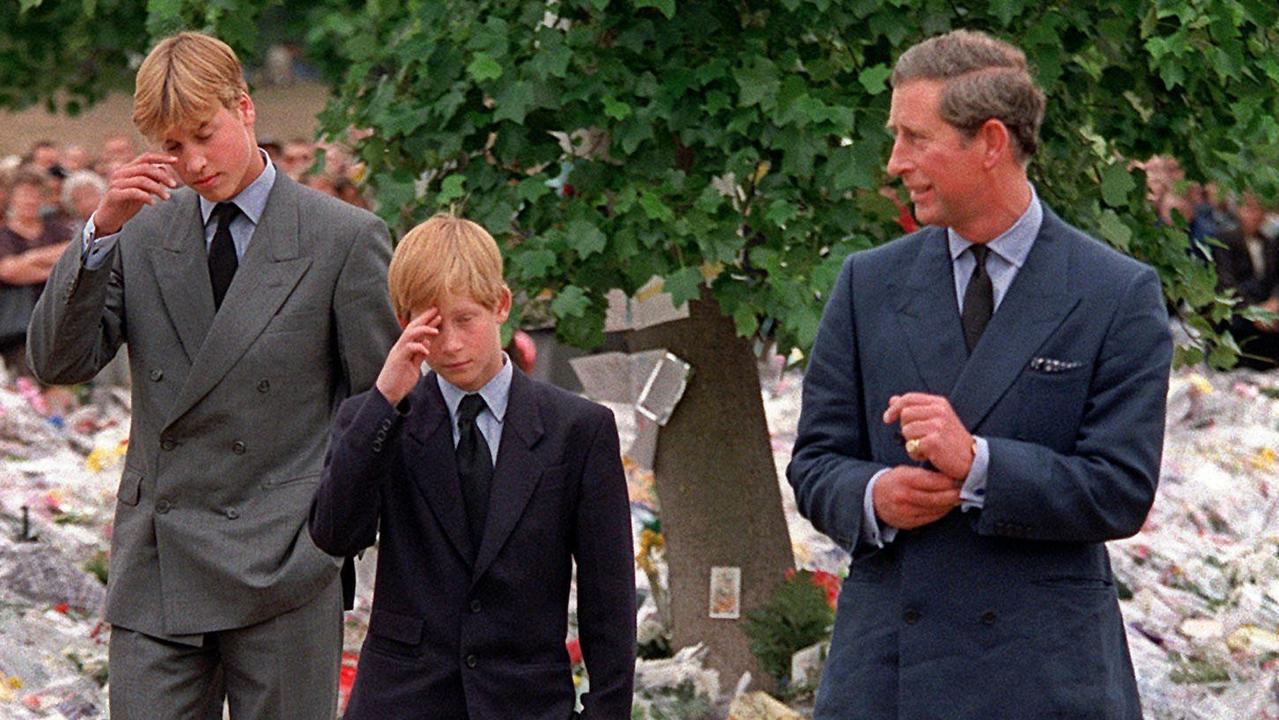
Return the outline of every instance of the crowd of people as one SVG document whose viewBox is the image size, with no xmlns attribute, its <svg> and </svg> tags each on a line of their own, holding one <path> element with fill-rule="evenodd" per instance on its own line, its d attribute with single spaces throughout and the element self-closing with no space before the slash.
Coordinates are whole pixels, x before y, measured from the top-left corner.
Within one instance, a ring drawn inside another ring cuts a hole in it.
<svg viewBox="0 0 1279 720">
<path fill-rule="evenodd" d="M 1224 194 L 1215 184 L 1190 181 L 1178 160 L 1170 156 L 1153 156 L 1141 165 L 1146 174 L 1148 197 L 1163 224 L 1174 225 L 1183 220 L 1192 241 L 1192 252 L 1216 269 L 1219 290 L 1232 290 L 1243 306 L 1256 306 L 1273 313 L 1279 313 L 1279 207 L 1266 205 L 1256 193 Z M 1240 365 L 1266 371 L 1279 365 L 1279 321 L 1251 320 L 1237 315 L 1222 326 L 1241 345 Z"/>
<path fill-rule="evenodd" d="M 140 152 L 130 134 L 108 136 L 96 153 L 82 144 L 61 145 L 50 140 L 38 140 L 23 154 L 0 158 L 0 356 L 12 375 L 26 375 L 25 342 L 27 322 L 52 268 L 70 240 L 78 237 L 106 191 L 111 173 L 130 161 Z M 361 183 L 363 169 L 343 146 L 297 138 L 279 143 L 268 138 L 259 143 L 280 170 L 301 183 L 360 208 L 369 208 Z"/>
</svg>

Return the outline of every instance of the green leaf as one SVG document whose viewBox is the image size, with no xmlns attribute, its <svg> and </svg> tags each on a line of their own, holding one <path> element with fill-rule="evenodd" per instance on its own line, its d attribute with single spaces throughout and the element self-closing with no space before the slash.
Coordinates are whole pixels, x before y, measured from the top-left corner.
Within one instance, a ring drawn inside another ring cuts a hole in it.
<svg viewBox="0 0 1279 720">
<path fill-rule="evenodd" d="M 858 77 L 860 83 L 871 96 L 879 95 L 888 89 L 887 82 L 892 73 L 892 69 L 887 64 L 880 64 L 862 70 Z"/>
<path fill-rule="evenodd" d="M 690 300 L 698 299 L 700 292 L 700 287 L 703 282 L 703 276 L 698 268 L 683 268 L 665 277 L 664 290 L 671 295 L 673 304 L 678 307 Z"/>
<path fill-rule="evenodd" d="M 1114 163 L 1105 168 L 1102 173 L 1101 193 L 1103 201 L 1108 205 L 1115 208 L 1127 207 L 1129 194 L 1136 188 L 1136 182 L 1130 173 L 1122 163 Z"/>
<path fill-rule="evenodd" d="M 459 174 L 451 174 L 445 178 L 441 184 L 441 189 L 436 197 L 437 203 L 444 204 L 465 196 L 464 184 L 466 180 L 466 176 Z"/>
<path fill-rule="evenodd" d="M 579 317 L 583 316 L 590 304 L 590 300 L 582 289 L 575 285 L 568 285 L 558 292 L 551 304 L 552 313 L 558 318 Z"/>
<path fill-rule="evenodd" d="M 536 249 L 511 254 L 511 270 L 515 271 L 517 275 L 527 281 L 543 278 L 547 270 L 551 268 L 556 264 L 557 258 L 554 252 L 546 249 Z"/>
<path fill-rule="evenodd" d="M 474 55 L 472 62 L 466 68 L 469 75 L 477 82 L 482 82 L 499 78 L 503 73 L 503 68 L 493 57 L 486 53 L 479 52 Z"/>
<path fill-rule="evenodd" d="M 750 307 L 744 304 L 740 304 L 733 311 L 733 317 L 737 334 L 742 337 L 750 337 L 759 329 L 759 322 L 754 310 Z"/>
<path fill-rule="evenodd" d="M 517 123 L 522 123 L 528 111 L 533 105 L 535 100 L 533 87 L 529 82 L 520 81 L 512 83 L 502 90 L 495 99 L 496 107 L 493 117 L 493 121 L 510 120 Z"/>
<path fill-rule="evenodd" d="M 739 87 L 739 103 L 743 106 L 758 105 L 765 109 L 771 109 L 775 104 L 776 96 L 780 87 L 776 66 L 765 58 L 756 57 L 750 67 L 738 68 L 733 75 Z"/>
<path fill-rule="evenodd" d="M 1114 247 L 1127 252 L 1132 238 L 1132 231 L 1118 216 L 1113 210 L 1107 209 L 1100 214 L 1099 221 L 1100 235 Z"/>
<path fill-rule="evenodd" d="M 798 214 L 794 206 L 782 199 L 778 199 L 770 203 L 764 217 L 771 223 L 779 227 L 784 226 Z"/>
<path fill-rule="evenodd" d="M 579 256 L 584 259 L 596 253 L 602 252 L 607 244 L 607 239 L 603 232 L 591 222 L 583 219 L 578 219 L 569 223 L 566 229 L 566 236 L 569 246 L 576 251 Z"/>
<path fill-rule="evenodd" d="M 674 18 L 675 12 L 675 0 L 634 0 L 634 5 L 637 9 L 650 8 L 654 8 L 658 10 L 669 20 Z"/>
<path fill-rule="evenodd" d="M 663 222 L 668 222 L 674 220 L 674 214 L 669 207 L 662 202 L 661 198 L 649 191 L 645 190 L 640 193 L 638 201 L 641 208 L 648 219 Z"/>
<path fill-rule="evenodd" d="M 610 96 L 603 97 L 604 113 L 605 115 L 616 120 L 625 120 L 631 113 L 631 106 L 624 102 L 617 100 Z"/>
</svg>

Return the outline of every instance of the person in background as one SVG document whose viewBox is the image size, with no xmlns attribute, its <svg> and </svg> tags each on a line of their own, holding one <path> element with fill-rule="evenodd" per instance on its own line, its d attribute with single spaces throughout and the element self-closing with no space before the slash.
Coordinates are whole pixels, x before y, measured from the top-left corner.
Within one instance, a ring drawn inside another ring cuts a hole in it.
<svg viewBox="0 0 1279 720">
<path fill-rule="evenodd" d="M 92 171 L 82 170 L 71 174 L 63 183 L 61 200 L 63 210 L 69 219 L 74 236 L 79 237 L 92 214 L 99 204 L 107 188 L 106 181 Z"/>
<path fill-rule="evenodd" d="M 45 196 L 45 183 L 39 176 L 31 173 L 18 175 L 11 189 L 3 225 L 0 229 L 0 302 L 11 303 L 25 308 L 28 320 L 54 265 L 71 239 L 70 231 L 65 225 L 47 222 L 40 212 Z M 5 329 L 0 340 L 0 354 L 11 371 L 23 375 L 30 374 L 25 358 L 26 340 L 26 322 Z"/>
<path fill-rule="evenodd" d="M 1233 290 L 1245 306 L 1254 305 L 1273 313 L 1279 313 L 1279 238 L 1262 232 L 1266 216 L 1265 208 L 1254 193 L 1245 192 L 1237 209 L 1238 224 L 1221 233 L 1219 237 L 1220 245 L 1213 248 L 1219 288 L 1223 290 Z M 1240 364 L 1254 369 L 1269 370 L 1279 365 L 1279 321 L 1252 320 L 1237 316 L 1231 318 L 1228 327 L 1241 349 Z"/>
</svg>

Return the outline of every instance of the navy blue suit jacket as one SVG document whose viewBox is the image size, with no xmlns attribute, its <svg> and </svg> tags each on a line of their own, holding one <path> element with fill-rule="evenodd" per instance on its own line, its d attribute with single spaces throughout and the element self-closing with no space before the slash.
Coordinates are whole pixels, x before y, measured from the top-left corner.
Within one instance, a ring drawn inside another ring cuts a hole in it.
<svg viewBox="0 0 1279 720">
<path fill-rule="evenodd" d="M 817 701 L 816 720 L 1050 718 L 1128 720 L 1142 716 L 1105 542 L 1137 533 L 1153 501 L 1161 458 L 1171 342 L 1160 284 L 1154 271 L 1068 226 L 1045 207 L 1042 229 L 1021 269 L 970 357 L 962 333 L 946 233 L 934 226 L 848 258 L 827 304 L 805 378 L 797 442 L 788 473 L 801 513 L 852 553 L 854 559 L 841 593 L 831 650 Z M 920 391 L 946 396 L 966 428 L 989 443 L 990 460 L 984 510 L 954 511 L 937 522 L 904 532 L 881 550 L 862 541 L 863 499 L 868 482 L 880 469 L 911 463 L 896 432 L 881 419 L 891 395 Z"/>
<path fill-rule="evenodd" d="M 317 546 L 334 555 L 349 555 L 369 546 L 380 536 L 373 608 L 346 720 L 412 718 L 439 720 L 567 720 L 573 714 L 575 693 L 565 644 L 571 573 L 576 560 L 579 634 L 591 685 L 583 700 L 583 718 L 630 718 L 635 654 L 635 590 L 629 505 L 614 419 L 610 410 L 514 371 L 496 464 L 488 517 L 480 548 L 471 547 L 456 467 L 450 418 L 434 373 L 425 376 L 396 411 L 376 389 L 352 397 L 338 410 L 322 480 L 311 510 L 310 531 Z"/>
</svg>

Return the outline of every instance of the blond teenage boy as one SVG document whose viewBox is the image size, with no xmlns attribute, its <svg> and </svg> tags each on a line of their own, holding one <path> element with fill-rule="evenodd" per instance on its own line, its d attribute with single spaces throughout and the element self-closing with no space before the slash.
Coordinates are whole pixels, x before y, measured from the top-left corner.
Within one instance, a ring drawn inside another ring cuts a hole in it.
<svg viewBox="0 0 1279 720">
<path fill-rule="evenodd" d="M 334 717 L 342 635 L 339 561 L 318 550 L 302 528 L 320 471 L 331 413 L 347 395 L 370 387 L 397 331 L 384 283 L 390 249 L 385 226 L 376 217 L 304 188 L 274 168 L 255 142 L 256 112 L 234 52 L 214 37 L 185 32 L 161 41 L 139 67 L 134 105 L 136 127 L 160 146 L 118 168 L 82 236 L 58 262 L 34 314 L 28 347 L 32 368 L 43 381 L 60 384 L 87 381 L 128 342 L 132 376 L 132 427 L 115 516 L 106 615 L 113 627 L 110 645 L 110 713 L 113 720 L 221 718 L 224 698 L 234 719 L 297 720 Z"/>
<path fill-rule="evenodd" d="M 336 555 L 350 555 L 379 540 L 377 584 L 370 625 L 346 719 L 425 717 L 440 720 L 565 720 L 574 716 L 574 688 L 565 641 L 571 575 L 576 562 L 579 632 L 590 683 L 581 718 L 630 718 L 634 664 L 635 597 L 628 501 L 613 417 L 607 409 L 522 374 L 502 351 L 499 332 L 512 304 L 496 242 L 479 225 L 459 218 L 438 215 L 410 231 L 396 248 L 389 275 L 392 301 L 404 331 L 386 359 L 375 388 L 349 399 L 339 411 L 322 480 L 311 513 L 310 529 L 316 544 Z M 424 361 L 432 368 L 424 378 L 419 368 Z"/>
</svg>

